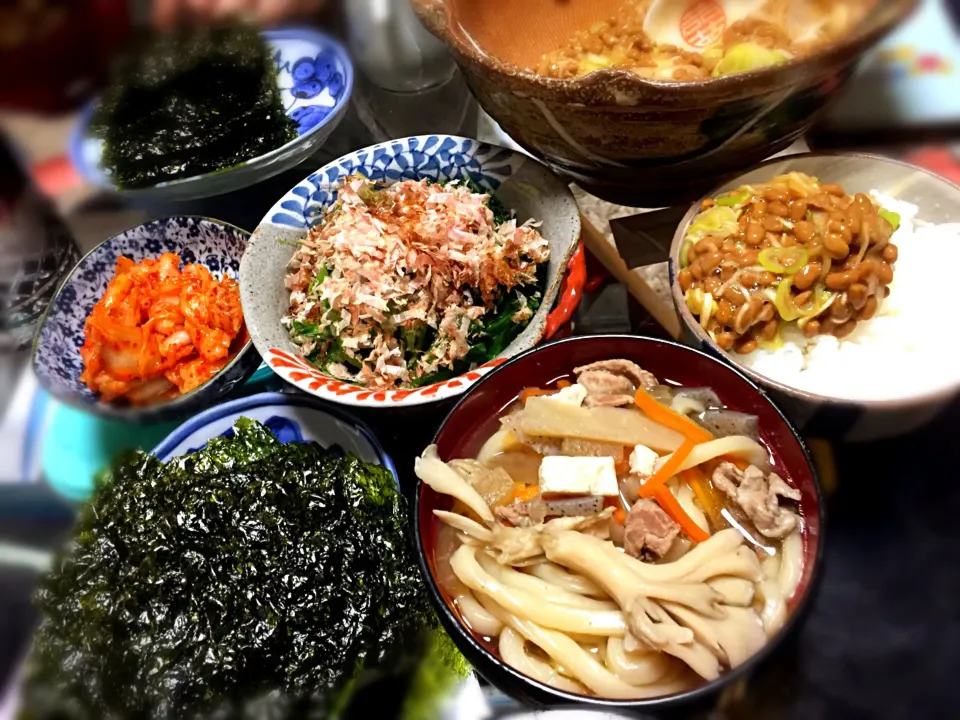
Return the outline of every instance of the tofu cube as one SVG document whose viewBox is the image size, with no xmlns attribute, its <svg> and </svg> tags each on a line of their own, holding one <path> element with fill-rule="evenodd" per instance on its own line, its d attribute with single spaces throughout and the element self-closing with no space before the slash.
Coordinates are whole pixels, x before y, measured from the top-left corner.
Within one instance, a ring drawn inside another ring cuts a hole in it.
<svg viewBox="0 0 960 720">
<path fill-rule="evenodd" d="M 541 462 L 539 469 L 539 486 L 541 495 L 561 494 L 566 495 L 590 495 L 615 497 L 619 496 L 619 486 L 613 457 L 584 457 L 546 456 Z"/>
<path fill-rule="evenodd" d="M 637 445 L 631 453 L 629 457 L 629 466 L 632 474 L 648 477 L 654 474 L 657 461 L 659 457 L 657 453 L 648 447 L 641 445 Z"/>
<path fill-rule="evenodd" d="M 553 402 L 561 403 L 577 407 L 581 407 L 587 395 L 587 389 L 583 386 L 579 384 L 575 384 L 561 389 L 556 393 L 543 397 Z"/>
</svg>

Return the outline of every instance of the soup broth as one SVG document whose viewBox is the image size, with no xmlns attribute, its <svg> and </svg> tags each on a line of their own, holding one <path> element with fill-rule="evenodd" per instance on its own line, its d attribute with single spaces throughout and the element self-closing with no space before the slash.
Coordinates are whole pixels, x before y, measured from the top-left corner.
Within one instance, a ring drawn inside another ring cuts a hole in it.
<svg viewBox="0 0 960 720">
<path fill-rule="evenodd" d="M 677 693 L 713 679 L 750 658 L 784 625 L 803 571 L 803 519 L 799 506 L 800 494 L 770 456 L 756 417 L 729 410 L 711 389 L 669 386 L 628 360 L 614 359 L 585 366 L 552 387 L 527 389 L 500 414 L 500 426 L 473 457 L 444 463 L 431 446 L 416 463 L 417 476 L 436 491 L 451 497 L 450 511 L 435 511 L 439 519 L 434 574 L 447 599 L 480 642 L 514 668 L 540 682 L 565 691 L 614 699 L 640 699 Z"/>
</svg>

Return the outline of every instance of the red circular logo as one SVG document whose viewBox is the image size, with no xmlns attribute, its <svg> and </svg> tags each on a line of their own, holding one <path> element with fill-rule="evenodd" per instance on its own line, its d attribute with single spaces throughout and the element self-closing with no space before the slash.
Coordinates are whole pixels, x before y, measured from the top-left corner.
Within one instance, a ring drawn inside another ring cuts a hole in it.
<svg viewBox="0 0 960 720">
<path fill-rule="evenodd" d="M 715 0 L 697 0 L 687 7 L 680 20 L 680 35 L 689 46 L 700 48 L 706 47 L 718 41 L 722 37 L 727 25 L 724 9 Z"/>
</svg>

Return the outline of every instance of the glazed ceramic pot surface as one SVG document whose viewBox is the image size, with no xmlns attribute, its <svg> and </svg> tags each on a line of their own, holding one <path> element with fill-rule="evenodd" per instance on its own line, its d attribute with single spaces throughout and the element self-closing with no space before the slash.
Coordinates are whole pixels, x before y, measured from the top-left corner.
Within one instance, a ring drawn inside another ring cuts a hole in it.
<svg viewBox="0 0 960 720">
<path fill-rule="evenodd" d="M 914 8 L 916 0 L 883 0 L 863 25 L 839 42 L 815 54 L 771 68 L 706 81 L 688 82 L 652 82 L 625 71 L 603 70 L 572 80 L 547 79 L 528 70 L 544 52 L 563 45 L 573 32 L 610 16 L 617 5 L 609 0 L 593 4 L 540 0 L 518 3 L 507 0 L 413 0 L 423 23 L 450 46 L 480 104 L 518 144 L 588 191 L 608 201 L 631 206 L 654 207 L 690 200 L 724 179 L 786 148 L 812 125 L 820 112 L 855 70 L 856 61 Z"/>
</svg>

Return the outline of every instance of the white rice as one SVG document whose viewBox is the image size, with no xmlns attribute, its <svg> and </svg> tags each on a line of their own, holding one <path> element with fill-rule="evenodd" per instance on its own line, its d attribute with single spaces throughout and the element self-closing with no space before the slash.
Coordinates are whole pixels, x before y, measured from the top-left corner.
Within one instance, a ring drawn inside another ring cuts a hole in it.
<svg viewBox="0 0 960 720">
<path fill-rule="evenodd" d="M 900 250 L 891 291 L 874 320 L 860 323 L 852 334 L 840 342 L 833 336 L 823 335 L 808 339 L 793 325 L 783 332 L 784 346 L 775 351 L 758 350 L 747 356 L 734 355 L 735 360 L 756 372 L 788 386 L 821 395 L 850 400 L 891 400 L 917 396 L 946 388 L 960 381 L 960 366 L 955 355 L 960 335 L 960 317 L 958 313 L 958 270 L 960 266 L 960 223 L 930 225 L 916 218 L 918 207 L 883 195 L 873 191 L 872 195 L 883 207 L 901 215 L 901 224 L 892 240 Z"/>
</svg>

